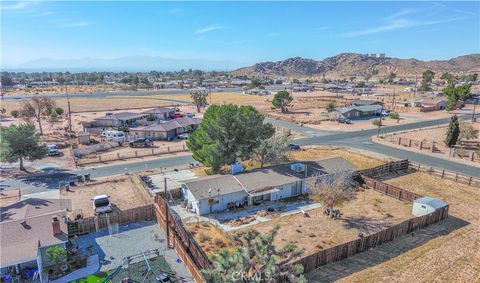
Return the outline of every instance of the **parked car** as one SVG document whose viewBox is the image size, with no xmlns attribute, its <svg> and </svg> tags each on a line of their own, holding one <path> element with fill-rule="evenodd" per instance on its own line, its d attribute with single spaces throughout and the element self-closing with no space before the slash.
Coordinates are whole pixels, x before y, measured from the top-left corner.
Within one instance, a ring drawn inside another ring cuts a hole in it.
<svg viewBox="0 0 480 283">
<path fill-rule="evenodd" d="M 181 113 L 174 113 L 176 114 L 172 114 L 171 113 L 170 118 L 173 119 L 184 117 L 185 116 Z"/>
<path fill-rule="evenodd" d="M 290 143 L 289 145 L 288 143 L 288 148 L 291 150 L 300 150 L 300 146 L 297 144 Z"/>
<path fill-rule="evenodd" d="M 335 120 L 339 123 L 350 124 L 353 122 L 349 119 L 347 118 L 342 118 L 344 117 L 340 118 L 339 118 Z"/>
<path fill-rule="evenodd" d="M 107 195 L 98 195 L 94 197 L 92 201 L 93 208 L 96 214 L 112 212 L 112 208 L 111 204 Z"/>
<path fill-rule="evenodd" d="M 52 145 L 48 145 L 48 155 L 50 156 L 54 156 L 59 155 L 58 146 L 55 144 L 50 144 Z"/>
<path fill-rule="evenodd" d="M 143 139 L 137 139 L 129 143 L 129 146 L 133 148 L 140 147 L 149 147 L 153 146 L 153 142 L 150 140 L 146 138 L 141 138 Z"/>
<path fill-rule="evenodd" d="M 188 133 L 181 133 L 183 134 L 179 134 L 178 137 L 180 139 L 188 139 Z"/>
<path fill-rule="evenodd" d="M 390 110 L 384 110 L 386 109 L 382 110 L 381 115 L 384 116 L 389 116 L 391 112 Z"/>
</svg>

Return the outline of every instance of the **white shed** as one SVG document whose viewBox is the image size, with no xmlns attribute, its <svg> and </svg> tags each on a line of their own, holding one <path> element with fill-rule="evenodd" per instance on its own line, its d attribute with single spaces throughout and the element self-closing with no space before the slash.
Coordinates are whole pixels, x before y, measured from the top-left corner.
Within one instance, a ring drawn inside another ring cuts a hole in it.
<svg viewBox="0 0 480 283">
<path fill-rule="evenodd" d="M 445 202 L 441 200 L 426 196 L 428 197 L 424 197 L 414 200 L 412 210 L 412 214 L 418 217 L 421 216 L 429 214 L 434 212 L 437 210 L 447 206 L 448 204 Z"/>
</svg>

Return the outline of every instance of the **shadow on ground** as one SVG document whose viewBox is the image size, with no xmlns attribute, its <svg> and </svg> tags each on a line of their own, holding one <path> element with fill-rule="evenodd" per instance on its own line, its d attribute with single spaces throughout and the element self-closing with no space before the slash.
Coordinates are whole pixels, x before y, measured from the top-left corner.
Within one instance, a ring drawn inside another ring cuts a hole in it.
<svg viewBox="0 0 480 283">
<path fill-rule="evenodd" d="M 427 227 L 413 232 L 407 235 L 402 236 L 391 242 L 387 243 L 365 252 L 353 256 L 343 260 L 322 266 L 315 270 L 306 274 L 308 282 L 333 282 L 360 271 L 387 261 L 422 245 L 431 240 L 448 234 L 455 230 L 470 224 L 470 223 L 450 215 L 449 218 Z"/>
</svg>

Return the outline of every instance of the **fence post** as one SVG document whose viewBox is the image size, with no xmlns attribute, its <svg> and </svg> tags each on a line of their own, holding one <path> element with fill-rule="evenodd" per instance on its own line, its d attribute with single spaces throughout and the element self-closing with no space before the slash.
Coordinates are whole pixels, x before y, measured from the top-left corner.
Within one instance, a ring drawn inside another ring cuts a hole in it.
<svg viewBox="0 0 480 283">
<path fill-rule="evenodd" d="M 135 157 L 138 157 L 138 152 L 139 151 L 135 150 Z"/>
<path fill-rule="evenodd" d="M 153 148 L 151 149 L 152 155 L 154 155 L 154 149 Z"/>
<path fill-rule="evenodd" d="M 99 154 L 98 159 L 98 161 L 101 162 L 101 156 Z"/>
<path fill-rule="evenodd" d="M 183 146 L 183 151 L 185 151 L 185 143 Z"/>
<path fill-rule="evenodd" d="M 421 151 L 423 148 L 423 141 L 420 141 L 419 148 Z"/>
<path fill-rule="evenodd" d="M 455 180 L 456 182 L 458 179 L 458 173 L 456 173 Z"/>
<path fill-rule="evenodd" d="M 408 147 L 411 147 L 412 141 L 412 139 L 409 139 Z"/>
<path fill-rule="evenodd" d="M 442 175 L 441 177 L 443 180 L 444 176 L 445 170 L 442 170 Z"/>
<path fill-rule="evenodd" d="M 120 159 L 120 153 L 117 153 L 117 158 Z"/>
<path fill-rule="evenodd" d="M 167 152 L 170 153 L 170 147 L 167 147 Z"/>
<path fill-rule="evenodd" d="M 470 161 L 474 161 L 475 152 L 473 150 L 470 155 Z"/>
<path fill-rule="evenodd" d="M 470 176 L 468 184 L 468 186 L 470 186 L 472 181 L 472 177 Z"/>
<path fill-rule="evenodd" d="M 401 145 L 401 137 L 399 137 L 398 140 L 398 145 Z"/>
</svg>

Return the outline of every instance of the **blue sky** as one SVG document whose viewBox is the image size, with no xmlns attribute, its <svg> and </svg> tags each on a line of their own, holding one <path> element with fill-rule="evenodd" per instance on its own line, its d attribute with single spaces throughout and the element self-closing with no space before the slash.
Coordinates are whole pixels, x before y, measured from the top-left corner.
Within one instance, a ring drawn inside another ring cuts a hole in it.
<svg viewBox="0 0 480 283">
<path fill-rule="evenodd" d="M 167 58 L 227 61 L 234 67 L 270 60 L 280 60 L 295 56 L 319 59 L 345 52 L 368 53 L 385 53 L 390 57 L 409 58 L 413 57 L 425 60 L 450 58 L 461 55 L 480 52 L 480 2 L 245 2 L 112 2 L 88 1 L 84 2 L 62 1 L 15 2 L 1 1 L 1 53 L 2 65 L 15 65 L 40 58 L 65 59 L 77 59 L 89 57 L 107 59 L 135 55 L 158 56 Z"/>
</svg>

